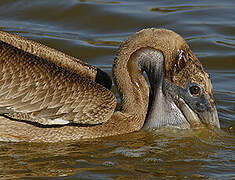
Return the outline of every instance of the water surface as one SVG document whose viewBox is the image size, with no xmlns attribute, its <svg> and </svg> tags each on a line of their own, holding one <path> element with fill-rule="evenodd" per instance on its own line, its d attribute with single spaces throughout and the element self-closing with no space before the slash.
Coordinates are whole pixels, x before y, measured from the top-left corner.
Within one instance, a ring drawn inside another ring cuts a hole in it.
<svg viewBox="0 0 235 180">
<path fill-rule="evenodd" d="M 116 137 L 112 137 L 83 142 L 45 143 L 0 143 L 0 179 L 11 179 L 15 178 L 28 179 L 164 179 L 235 179 L 235 173 L 235 89 L 235 4 L 232 0 L 221 1 L 217 0 L 196 1 L 192 0 L 184 1 L 162 0 L 158 1 L 150 0 L 145 1 L 137 0 L 120 1 L 110 0 L 49 0 L 34 1 L 26 0 L 0 0 L 0 29 L 16 33 L 55 48 L 89 63 L 97 66 L 111 75 L 112 64 L 117 49 L 120 43 L 132 34 L 144 28 L 152 27 L 172 29 L 184 37 L 210 74 L 214 87 L 217 105 L 222 131 L 213 131 L 206 129 L 187 131 L 172 131 L 164 132 L 158 131 L 149 133 L 143 132 L 138 132 Z"/>
</svg>

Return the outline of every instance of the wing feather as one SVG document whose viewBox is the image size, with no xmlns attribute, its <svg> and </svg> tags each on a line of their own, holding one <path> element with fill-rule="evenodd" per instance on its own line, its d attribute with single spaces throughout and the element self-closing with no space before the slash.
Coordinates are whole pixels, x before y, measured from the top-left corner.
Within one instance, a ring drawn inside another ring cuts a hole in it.
<svg viewBox="0 0 235 180">
<path fill-rule="evenodd" d="M 116 99 L 112 92 L 93 81 L 84 77 L 77 73 L 45 59 L 24 51 L 7 43 L 0 41 L 0 106 L 0 114 L 7 116 L 14 119 L 19 120 L 34 122 L 46 125 L 55 124 L 55 122 L 64 122 L 88 124 L 98 124 L 109 120 L 113 113 L 116 106 Z"/>
</svg>

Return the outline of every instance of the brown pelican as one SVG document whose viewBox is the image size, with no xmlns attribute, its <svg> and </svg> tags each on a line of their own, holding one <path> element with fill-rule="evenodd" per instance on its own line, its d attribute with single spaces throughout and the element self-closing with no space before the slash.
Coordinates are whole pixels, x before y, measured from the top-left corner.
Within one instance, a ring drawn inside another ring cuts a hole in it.
<svg viewBox="0 0 235 180">
<path fill-rule="evenodd" d="M 0 31 L 0 116 L 0 139 L 8 141 L 47 141 L 53 142 L 67 140 L 76 140 L 109 136 L 133 132 L 142 129 L 155 129 L 163 127 L 170 127 L 184 129 L 205 126 L 220 128 L 219 122 L 213 94 L 212 84 L 208 75 L 183 38 L 171 30 L 151 28 L 142 30 L 129 38 L 121 44 L 114 62 L 113 71 L 114 82 L 119 92 L 121 99 L 121 110 L 115 110 L 117 102 L 114 94 L 110 91 L 111 81 L 107 74 L 99 69 L 70 56 L 41 44 L 4 31 Z M 147 73 L 147 78 L 143 77 L 143 72 Z"/>
</svg>

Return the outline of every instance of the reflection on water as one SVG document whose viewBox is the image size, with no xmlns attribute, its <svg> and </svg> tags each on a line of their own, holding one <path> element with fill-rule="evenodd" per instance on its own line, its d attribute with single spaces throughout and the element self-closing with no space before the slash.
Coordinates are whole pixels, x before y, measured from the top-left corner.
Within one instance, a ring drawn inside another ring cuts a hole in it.
<svg viewBox="0 0 235 180">
<path fill-rule="evenodd" d="M 224 1 L 182 1 L 164 0 L 156 1 L 150 0 L 146 1 L 136 0 L 127 1 L 97 0 L 63 0 L 59 1 L 1 0 L 0 5 L 0 29 L 13 32 L 48 45 L 99 67 L 110 74 L 113 60 L 120 42 L 138 30 L 149 27 L 169 28 L 181 34 L 189 43 L 192 49 L 210 73 L 215 90 L 215 94 L 222 130 L 214 131 L 206 129 L 187 131 L 174 131 L 162 132 L 158 131 L 150 133 L 138 132 L 126 135 L 82 142 L 66 142 L 53 144 L 17 143 L 0 143 L 0 179 L 11 179 L 15 177 L 22 177 L 32 179 L 51 179 L 62 179 L 66 178 L 71 179 L 154 179 L 158 178 L 179 179 L 187 178 L 194 179 L 206 179 L 210 178 L 221 179 L 231 179 L 235 177 L 234 157 L 235 153 L 234 143 L 235 129 L 235 62 L 235 22 L 234 3 L 228 0 Z"/>
<path fill-rule="evenodd" d="M 167 7 L 163 7 L 151 8 L 151 11 L 156 11 L 156 12 L 158 11 L 164 13 L 168 13 L 180 11 L 183 12 L 181 11 L 191 10 L 205 8 L 210 8 L 214 6 L 176 6 L 170 7 L 172 6 L 165 6 Z"/>
<path fill-rule="evenodd" d="M 104 179 L 121 177 L 125 179 L 131 178 L 146 177 L 152 178 L 157 177 L 176 177 L 181 178 L 186 177 L 203 178 L 210 177 L 214 172 L 215 169 L 217 173 L 225 173 L 221 168 L 229 170 L 233 172 L 232 167 L 233 159 L 232 161 L 229 153 L 223 153 L 224 149 L 228 152 L 233 150 L 232 144 L 233 140 L 229 134 L 219 132 L 215 132 L 204 130 L 181 132 L 155 132 L 155 134 L 143 132 L 139 132 L 112 138 L 105 138 L 87 142 L 68 142 L 52 144 L 30 144 L 20 143 L 2 144 L 0 149 L 2 153 L 0 165 L 2 166 L 1 173 L 4 177 L 35 176 L 66 176 L 70 175 L 75 177 L 91 179 L 97 177 Z M 223 160 L 220 158 L 223 154 Z"/>
</svg>

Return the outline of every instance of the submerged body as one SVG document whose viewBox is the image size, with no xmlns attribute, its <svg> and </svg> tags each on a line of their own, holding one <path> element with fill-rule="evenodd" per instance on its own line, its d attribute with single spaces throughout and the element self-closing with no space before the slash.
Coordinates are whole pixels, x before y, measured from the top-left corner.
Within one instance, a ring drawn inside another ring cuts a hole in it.
<svg viewBox="0 0 235 180">
<path fill-rule="evenodd" d="M 113 71 L 113 78 L 121 97 L 122 103 L 122 111 L 115 111 L 116 105 L 116 99 L 113 93 L 109 90 L 111 81 L 104 72 L 79 60 L 35 42 L 4 32 L 0 33 L 1 46 L 0 53 L 0 66 L 1 70 L 0 91 L 0 139 L 10 141 L 52 141 L 75 140 L 116 135 L 140 130 L 141 128 L 150 129 L 165 127 L 173 127 L 187 129 L 207 125 L 214 127 L 219 127 L 218 117 L 214 102 L 212 87 L 209 77 L 182 37 L 172 31 L 161 29 L 146 29 L 137 33 L 122 44 L 115 59 Z M 150 88 L 143 74 L 145 70 L 150 84 Z"/>
</svg>

